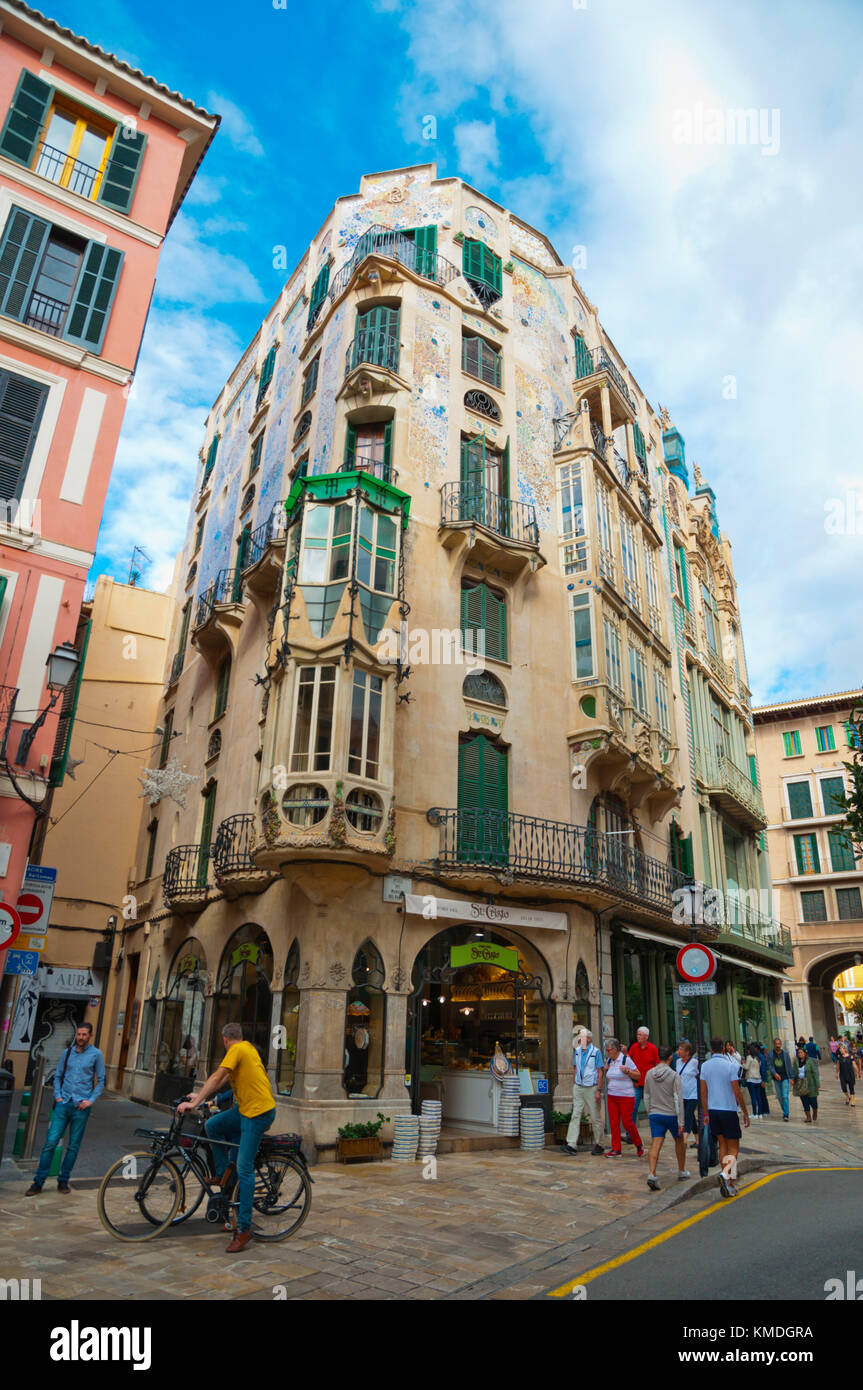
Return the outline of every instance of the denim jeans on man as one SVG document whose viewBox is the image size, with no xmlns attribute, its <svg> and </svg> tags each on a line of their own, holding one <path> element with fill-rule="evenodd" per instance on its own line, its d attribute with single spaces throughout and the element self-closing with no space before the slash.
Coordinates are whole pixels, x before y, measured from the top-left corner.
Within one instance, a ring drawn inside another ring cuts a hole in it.
<svg viewBox="0 0 863 1390">
<path fill-rule="evenodd" d="M 227 1150 L 227 1161 L 224 1157 L 226 1149 L 214 1147 L 214 1160 L 216 1169 L 223 1173 L 228 1162 L 236 1162 L 239 1187 L 238 1232 L 248 1232 L 251 1227 L 254 1191 L 254 1162 L 262 1136 L 275 1120 L 275 1108 L 251 1118 L 242 1115 L 236 1105 L 210 1118 L 204 1127 L 209 1138 L 224 1141 L 239 1140 L 238 1144 Z"/>
<path fill-rule="evenodd" d="M 55 1102 L 50 1120 L 47 1138 L 42 1150 L 34 1182 L 42 1187 L 49 1173 L 56 1146 L 62 1139 L 67 1127 L 69 1127 L 69 1137 L 58 1179 L 60 1183 L 68 1182 L 74 1166 L 92 1108 L 80 1109 L 78 1100 Z"/>
<path fill-rule="evenodd" d="M 778 1080 L 774 1079 L 774 1086 L 777 1098 L 780 1102 L 783 1114 L 786 1118 L 789 1114 L 789 1081 L 787 1078 L 783 1080 Z"/>
</svg>

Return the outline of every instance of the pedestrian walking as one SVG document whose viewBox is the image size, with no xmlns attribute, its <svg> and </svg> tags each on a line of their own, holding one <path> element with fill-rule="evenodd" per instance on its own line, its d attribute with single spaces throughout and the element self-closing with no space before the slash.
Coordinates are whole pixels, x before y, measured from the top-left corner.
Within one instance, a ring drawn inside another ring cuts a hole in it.
<svg viewBox="0 0 863 1390">
<path fill-rule="evenodd" d="M 783 1048 L 780 1038 L 775 1038 L 773 1044 L 773 1050 L 768 1056 L 767 1062 L 769 1078 L 773 1080 L 777 1098 L 781 1105 L 784 1122 L 789 1120 L 789 1095 L 790 1083 L 794 1076 L 793 1066 L 789 1053 Z"/>
<path fill-rule="evenodd" d="M 758 1045 L 754 1042 L 749 1044 L 746 1057 L 743 1062 L 743 1077 L 750 1095 L 753 1120 L 761 1119 L 763 1112 L 762 1102 L 765 1086 L 765 1068 Z"/>
<path fill-rule="evenodd" d="M 589 1116 L 594 1143 L 592 1155 L 603 1155 L 603 1122 L 601 1102 L 604 1071 L 602 1053 L 593 1043 L 591 1030 L 582 1027 L 578 1035 L 578 1043 L 573 1052 L 573 1070 L 574 1074 L 572 1114 L 565 1142 L 565 1149 L 572 1155 L 576 1154 L 581 1116 L 586 1111 Z"/>
<path fill-rule="evenodd" d="M 711 1041 L 711 1056 L 702 1064 L 700 1082 L 701 1101 L 705 1114 L 705 1121 L 718 1144 L 721 1171 L 717 1178 L 722 1198 L 737 1196 L 736 1169 L 741 1131 L 737 1110 L 742 1109 L 745 1127 L 749 1127 L 749 1117 L 736 1072 L 736 1065 L 725 1056 L 723 1039 L 714 1037 Z"/>
<path fill-rule="evenodd" d="M 817 1122 L 818 1108 L 818 1094 L 820 1087 L 820 1079 L 816 1063 L 804 1047 L 797 1050 L 797 1067 L 792 1089 L 794 1093 L 801 1101 L 805 1114 L 805 1123 Z"/>
<path fill-rule="evenodd" d="M 854 1060 L 858 1079 L 863 1079 L 863 1038 L 858 1032 L 856 1044 L 854 1051 Z"/>
<path fill-rule="evenodd" d="M 684 1133 L 692 1134 L 694 1138 L 690 1148 L 698 1148 L 698 1082 L 699 1062 L 693 1051 L 692 1044 L 686 1039 L 682 1039 L 678 1046 L 675 1068 L 681 1080 L 684 1111 Z"/>
<path fill-rule="evenodd" d="M 839 1048 L 836 1060 L 836 1074 L 845 1098 L 845 1104 L 855 1107 L 855 1084 L 856 1076 L 854 1064 L 847 1044 L 842 1043 Z"/>
<path fill-rule="evenodd" d="M 660 1184 L 656 1174 L 657 1162 L 667 1133 L 674 1142 L 678 1166 L 678 1181 L 686 1180 L 690 1176 L 685 1164 L 684 1109 L 681 1076 L 668 1065 L 673 1050 L 665 1044 L 658 1046 L 658 1064 L 651 1068 L 644 1079 L 644 1099 L 650 1127 L 651 1141 L 648 1157 L 649 1169 L 646 1185 L 653 1190 L 660 1190 Z"/>
<path fill-rule="evenodd" d="M 828 1042 L 832 1062 L 835 1062 L 839 1047 L 838 1041 L 834 1035 L 830 1035 Z"/>
<path fill-rule="evenodd" d="M 645 1151 L 633 1117 L 636 1085 L 641 1085 L 642 1076 L 631 1058 L 622 1054 L 619 1039 L 609 1038 L 606 1045 L 607 1056 L 604 1064 L 609 1117 L 612 1138 L 611 1147 L 606 1153 L 607 1157 L 621 1157 L 621 1123 L 636 1148 L 636 1157 L 642 1157 Z"/>
<path fill-rule="evenodd" d="M 69 1135 L 58 1178 L 58 1192 L 70 1193 L 69 1182 L 93 1106 L 103 1092 L 105 1083 L 105 1066 L 102 1052 L 92 1044 L 92 1024 L 82 1023 L 77 1026 L 74 1044 L 70 1043 L 58 1062 L 54 1076 L 54 1106 L 51 1114 L 47 1136 L 33 1181 L 24 1195 L 31 1196 L 40 1194 L 49 1172 L 55 1150 L 68 1127 Z"/>
<path fill-rule="evenodd" d="M 742 1066 L 742 1059 L 741 1055 L 737 1050 L 734 1044 L 730 1041 L 726 1041 L 724 1050 L 725 1054 L 730 1060 L 735 1061 L 738 1066 Z"/>
<path fill-rule="evenodd" d="M 770 1113 L 769 1098 L 769 1089 L 768 1082 L 770 1078 L 769 1074 L 768 1053 L 766 1044 L 760 1042 L 757 1044 L 762 1062 L 762 1077 L 765 1083 L 762 1093 L 762 1116 L 766 1118 Z"/>
<path fill-rule="evenodd" d="M 657 1046 L 649 1041 L 649 1030 L 645 1025 L 637 1029 L 636 1042 L 630 1046 L 627 1054 L 641 1074 L 641 1083 L 636 1086 L 633 1115 L 633 1121 L 637 1122 L 638 1113 L 643 1094 L 643 1087 L 644 1079 L 651 1068 L 658 1063 L 659 1057 Z"/>
<path fill-rule="evenodd" d="M 814 1040 L 813 1036 L 810 1035 L 806 1048 L 807 1055 L 814 1060 L 820 1060 L 821 1054 L 820 1050 Z"/>
</svg>

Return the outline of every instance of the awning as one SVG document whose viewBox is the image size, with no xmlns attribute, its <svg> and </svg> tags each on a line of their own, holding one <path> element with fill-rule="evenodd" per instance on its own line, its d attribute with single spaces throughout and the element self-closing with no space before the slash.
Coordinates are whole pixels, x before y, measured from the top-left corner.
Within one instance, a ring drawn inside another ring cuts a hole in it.
<svg viewBox="0 0 863 1390">
<path fill-rule="evenodd" d="M 723 951 L 716 948 L 711 943 L 707 943 L 714 952 L 719 960 L 727 964 L 752 971 L 781 981 L 785 983 L 794 983 L 785 972 L 774 970 L 730 956 Z M 623 930 L 636 937 L 653 942 L 672 946 L 679 950 L 683 945 L 690 944 L 685 941 L 638 929 L 621 923 Z"/>
</svg>

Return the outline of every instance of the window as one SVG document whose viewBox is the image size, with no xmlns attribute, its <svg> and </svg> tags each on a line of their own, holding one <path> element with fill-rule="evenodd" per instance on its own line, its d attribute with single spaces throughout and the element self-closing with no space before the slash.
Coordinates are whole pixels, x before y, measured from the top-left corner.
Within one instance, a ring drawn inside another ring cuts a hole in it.
<svg viewBox="0 0 863 1390">
<path fill-rule="evenodd" d="M 575 333 L 574 341 L 575 375 L 578 380 L 582 379 L 593 374 L 594 368 L 592 354 L 583 337 Z"/>
<path fill-rule="evenodd" d="M 162 739 L 160 747 L 159 762 L 159 767 L 164 768 L 167 763 L 173 731 L 174 710 L 172 709 L 166 713 L 163 728 Z"/>
<path fill-rule="evenodd" d="M 817 840 L 814 834 L 794 835 L 795 853 L 798 874 L 820 873 L 820 864 Z"/>
<path fill-rule="evenodd" d="M 469 673 L 463 681 L 462 694 L 464 699 L 476 700 L 506 708 L 508 701 L 505 688 L 495 675 L 487 671 Z"/>
<path fill-rule="evenodd" d="M 861 731 L 861 726 L 846 721 L 843 726 L 845 732 L 847 745 L 849 749 L 860 749 L 863 745 L 863 731 Z"/>
<path fill-rule="evenodd" d="M 558 491 L 560 510 L 561 538 L 565 543 L 563 554 L 563 570 L 566 575 L 586 571 L 588 564 L 587 546 L 584 508 L 582 471 L 580 463 L 566 464 L 558 470 Z"/>
<path fill-rule="evenodd" d="M 287 820 L 294 825 L 305 829 L 310 828 L 324 819 L 329 808 L 329 797 L 325 788 L 317 784 L 302 783 L 293 785 L 283 796 L 282 807 Z"/>
<path fill-rule="evenodd" d="M 660 609 L 656 560 L 656 551 L 645 543 L 644 550 L 645 579 L 648 605 L 658 616 Z"/>
<path fill-rule="evenodd" d="M 357 316 L 354 339 L 348 354 L 347 367 L 348 371 L 363 363 L 380 366 L 394 372 L 398 371 L 400 345 L 399 341 L 400 311 L 395 307 L 380 306 Z"/>
<path fill-rule="evenodd" d="M 116 124 L 57 91 L 26 68 L 22 73 L 0 137 L 0 153 L 40 175 L 88 199 L 93 199 L 118 212 L 129 213 L 142 161 L 147 137 L 125 125 Z"/>
<path fill-rule="evenodd" d="M 822 778 L 819 782 L 822 805 L 824 815 L 832 815 L 843 814 L 845 809 L 843 804 L 845 793 L 844 779 L 840 776 L 835 777 Z"/>
<path fill-rule="evenodd" d="M 484 583 L 472 583 L 464 581 L 461 591 L 461 622 L 463 650 L 501 661 L 507 661 L 507 621 L 505 597 L 497 594 Z"/>
<path fill-rule="evenodd" d="M 815 729 L 817 750 L 819 752 L 835 751 L 835 742 L 832 726 L 826 726 Z"/>
<path fill-rule="evenodd" d="M 227 706 L 231 669 L 231 656 L 226 656 L 220 664 L 218 674 L 214 706 L 213 719 L 217 719 L 224 714 Z"/>
<path fill-rule="evenodd" d="M 463 371 L 480 379 L 493 387 L 501 388 L 501 351 L 493 347 L 480 336 L 469 333 L 463 333 L 462 342 L 462 365 Z"/>
<path fill-rule="evenodd" d="M 825 893 L 821 890 L 802 892 L 800 894 L 803 918 L 803 922 L 827 921 Z"/>
<path fill-rule="evenodd" d="M 370 673 L 357 670 L 354 675 L 348 753 L 348 771 L 352 774 L 375 780 L 379 779 L 381 716 L 383 682 L 381 678 Z"/>
<path fill-rule="evenodd" d="M 730 758 L 731 749 L 730 715 L 727 708 L 718 701 L 715 697 L 711 696 L 711 709 L 714 737 L 714 746 L 717 757 L 721 758 L 725 757 Z"/>
<path fill-rule="evenodd" d="M 383 805 L 379 796 L 372 793 L 355 787 L 346 798 L 345 809 L 347 819 L 352 828 L 363 833 L 374 834 L 379 830 L 383 819 Z"/>
<path fill-rule="evenodd" d="M 254 440 L 251 447 L 250 456 L 250 463 L 248 477 L 251 478 L 257 471 L 260 465 L 264 438 L 264 431 L 261 431 Z"/>
<path fill-rule="evenodd" d="M 393 418 L 385 420 L 358 424 L 348 423 L 346 432 L 345 467 L 367 472 L 385 482 L 393 482 L 391 466 L 392 452 Z"/>
<path fill-rule="evenodd" d="M 642 431 L 637 421 L 633 423 L 633 433 L 634 451 L 636 455 L 646 467 L 646 442 Z"/>
<path fill-rule="evenodd" d="M 839 829 L 829 829 L 828 836 L 831 863 L 833 872 L 846 872 L 855 870 L 855 857 L 851 843 L 847 836 Z"/>
<path fill-rule="evenodd" d="M 206 485 L 212 473 L 216 460 L 220 438 L 217 433 L 213 438 L 210 444 L 206 457 L 202 482 L 202 490 Z"/>
<path fill-rule="evenodd" d="M 195 537 L 193 548 L 193 554 L 197 554 L 201 547 L 206 523 L 206 512 L 198 520 L 196 528 Z"/>
<path fill-rule="evenodd" d="M 291 772 L 329 771 L 332 748 L 333 715 L 336 669 L 334 665 L 299 667 L 294 714 L 291 759 Z"/>
<path fill-rule="evenodd" d="M 319 315 L 327 295 L 329 287 L 330 266 L 328 262 L 320 271 L 313 284 L 310 295 L 310 305 L 306 329 L 311 330 Z"/>
<path fill-rule="evenodd" d="M 288 954 L 284 975 L 281 1016 L 281 1023 L 284 1030 L 285 1045 L 279 1049 L 277 1080 L 279 1094 L 290 1094 L 294 1083 L 297 1053 L 298 1027 L 301 996 L 297 984 L 300 973 L 300 956 L 298 943 L 295 939 Z"/>
<path fill-rule="evenodd" d="M 608 490 L 597 479 L 595 483 L 596 497 L 597 532 L 600 549 L 599 565 L 601 573 L 613 583 L 614 579 L 614 559 L 612 551 L 610 516 L 610 503 Z"/>
<path fill-rule="evenodd" d="M 808 781 L 787 783 L 789 814 L 791 819 L 809 818 L 813 816 L 813 809 L 811 791 Z"/>
<path fill-rule="evenodd" d="M 386 996 L 384 992 L 385 972 L 381 955 L 368 939 L 356 953 L 352 970 L 352 986 L 346 998 L 343 1086 L 348 1097 L 376 1097 L 382 1089 L 385 1048 Z"/>
<path fill-rule="evenodd" d="M 620 535 L 625 598 L 630 605 L 636 612 L 640 612 L 640 600 L 638 580 L 638 569 L 635 531 L 631 520 L 621 512 L 620 521 Z"/>
<path fill-rule="evenodd" d="M 508 855 L 508 753 L 480 732 L 472 737 L 460 739 L 458 747 L 458 799 L 457 854 L 460 861 L 507 864 Z"/>
<path fill-rule="evenodd" d="M 306 434 L 311 427 L 312 419 L 312 415 L 311 411 L 305 411 L 301 416 L 298 422 L 293 436 L 292 447 L 295 447 Z"/>
<path fill-rule="evenodd" d="M 501 259 L 482 242 L 474 239 L 465 239 L 463 246 L 463 274 L 482 304 L 486 307 L 501 297 L 502 290 Z"/>
<path fill-rule="evenodd" d="M 706 585 L 702 583 L 701 587 L 706 638 L 709 650 L 715 655 L 719 655 L 719 624 L 715 598 Z"/>
<path fill-rule="evenodd" d="M 689 612 L 690 604 L 687 572 L 685 558 L 681 547 L 675 544 L 674 549 L 675 592 Z"/>
<path fill-rule="evenodd" d="M 622 673 L 620 640 L 615 626 L 606 616 L 604 625 L 606 680 L 612 689 L 620 696 L 624 695 Z"/>
<path fill-rule="evenodd" d="M 31 327 L 75 343 L 96 353 L 100 353 L 123 260 L 123 253 L 100 242 L 89 242 L 54 227 L 48 222 L 12 206 L 0 242 L 0 312 Z"/>
<path fill-rule="evenodd" d="M 311 398 L 317 387 L 320 358 L 319 353 L 312 361 L 305 373 L 303 379 L 303 385 L 300 404 L 303 405 Z"/>
<path fill-rule="evenodd" d="M 0 495 L 7 501 L 20 499 L 48 392 L 48 387 L 0 370 Z"/>
<path fill-rule="evenodd" d="M 509 438 L 502 451 L 488 447 L 485 437 L 481 435 L 473 438 L 461 440 L 460 461 L 460 487 L 456 499 L 459 520 L 472 519 L 504 536 L 510 533 L 512 521 L 511 510 L 501 499 L 509 499 Z"/>
<path fill-rule="evenodd" d="M 464 404 L 466 409 L 483 415 L 496 422 L 500 422 L 501 418 L 500 409 L 496 402 L 483 391 L 474 389 L 466 392 L 464 398 Z"/>
<path fill-rule="evenodd" d="M 657 723 L 661 731 L 666 735 L 670 735 L 669 705 L 667 680 L 664 672 L 654 669 L 654 691 L 657 719 Z"/>
<path fill-rule="evenodd" d="M 571 599 L 573 657 L 573 679 L 577 680 L 595 676 L 596 672 L 593 637 L 592 607 L 589 593 L 572 592 Z"/>
<path fill-rule="evenodd" d="M 783 733 L 784 757 L 800 756 L 802 755 L 801 741 L 799 731 L 788 731 Z"/>
<path fill-rule="evenodd" d="M 630 680 L 632 700 L 636 710 L 646 718 L 649 714 L 645 659 L 641 650 L 629 643 Z"/>
<path fill-rule="evenodd" d="M 257 394 L 256 405 L 261 404 L 267 392 L 273 376 L 277 348 L 274 344 L 269 349 L 264 359 L 261 370 Z"/>
<path fill-rule="evenodd" d="M 863 918 L 863 907 L 861 907 L 861 891 L 858 886 L 843 888 L 837 888 L 836 893 L 838 916 L 839 920 L 853 920 Z"/>
<path fill-rule="evenodd" d="M 147 839 L 146 861 L 143 878 L 146 882 L 152 875 L 155 855 L 156 843 L 158 828 L 158 820 L 154 819 L 147 827 L 146 833 Z"/>
</svg>

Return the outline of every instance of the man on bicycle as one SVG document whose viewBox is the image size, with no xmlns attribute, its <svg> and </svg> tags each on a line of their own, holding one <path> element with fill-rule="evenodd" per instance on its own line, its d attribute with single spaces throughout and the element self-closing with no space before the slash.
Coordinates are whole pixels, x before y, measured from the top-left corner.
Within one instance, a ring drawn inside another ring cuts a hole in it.
<svg viewBox="0 0 863 1390">
<path fill-rule="evenodd" d="M 210 1139 L 225 1141 L 238 1141 L 238 1145 L 229 1149 L 227 1162 L 219 1178 L 224 1184 L 228 1166 L 235 1161 L 239 1186 L 239 1207 L 236 1231 L 226 1253 L 234 1253 L 243 1249 L 250 1240 L 255 1178 L 254 1163 L 262 1136 L 275 1120 L 275 1100 L 266 1071 L 256 1048 L 244 1040 L 241 1025 L 228 1022 L 221 1031 L 226 1053 L 220 1065 L 197 1092 L 176 1108 L 180 1114 L 195 1108 L 229 1083 L 236 1099 L 233 1107 L 212 1117 L 206 1122 L 205 1131 Z M 220 1161 L 216 1155 L 215 1166 L 220 1167 Z"/>
</svg>

